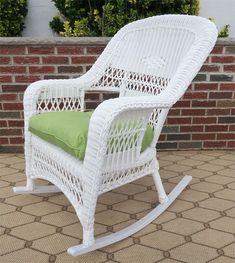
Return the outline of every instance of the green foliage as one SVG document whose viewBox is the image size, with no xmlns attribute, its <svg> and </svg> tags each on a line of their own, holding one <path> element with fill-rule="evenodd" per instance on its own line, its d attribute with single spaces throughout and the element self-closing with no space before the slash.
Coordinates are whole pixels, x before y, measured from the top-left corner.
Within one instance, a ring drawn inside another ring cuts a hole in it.
<svg viewBox="0 0 235 263">
<path fill-rule="evenodd" d="M 198 15 L 199 11 L 199 0 L 96 0 L 52 0 L 60 12 L 60 18 L 56 17 L 50 23 L 51 28 L 56 32 L 63 36 L 112 36 L 122 27 L 126 24 L 136 20 L 151 16 L 163 14 L 183 14 Z M 62 23 L 64 25 L 62 31 Z"/>
<path fill-rule="evenodd" d="M 24 27 L 24 19 L 27 13 L 27 0 L 0 0 L 0 37 L 10 37 L 21 36 L 21 33 Z"/>
<path fill-rule="evenodd" d="M 221 38 L 225 37 L 229 37 L 229 32 L 230 24 L 229 26 L 228 24 L 224 26 L 218 33 L 218 37 Z M 209 17 L 209 20 L 215 23 L 215 19 L 213 17 Z"/>
</svg>

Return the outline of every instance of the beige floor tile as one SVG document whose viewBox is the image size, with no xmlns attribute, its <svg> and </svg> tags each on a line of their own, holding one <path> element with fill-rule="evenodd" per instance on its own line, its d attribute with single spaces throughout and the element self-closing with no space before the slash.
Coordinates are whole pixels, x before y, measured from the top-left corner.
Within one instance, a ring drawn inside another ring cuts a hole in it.
<svg viewBox="0 0 235 263">
<path fill-rule="evenodd" d="M 231 209 L 226 211 L 226 214 L 231 217 L 234 217 L 235 219 L 235 207 Z"/>
<path fill-rule="evenodd" d="M 12 235 L 20 238 L 28 240 L 28 241 L 36 239 L 50 235 L 55 233 L 56 232 L 56 228 L 39 222 L 35 222 L 21 226 L 15 227 L 11 232 Z"/>
<path fill-rule="evenodd" d="M 214 156 L 204 155 L 206 154 L 199 154 L 201 153 L 194 155 L 190 157 L 190 158 L 194 160 L 205 161 L 210 161 L 216 159 L 216 157 Z"/>
<path fill-rule="evenodd" d="M 135 214 L 140 212 L 151 208 L 151 205 L 144 202 L 133 200 L 129 200 L 113 205 L 113 209 L 116 210 L 123 212 L 125 212 L 131 214 Z"/>
<path fill-rule="evenodd" d="M 16 210 L 16 207 L 14 206 L 3 203 L 0 203 L 0 215 L 6 214 L 7 213 L 12 212 Z M 0 224 L 1 226 L 1 222 L 0 220 Z"/>
<path fill-rule="evenodd" d="M 129 238 L 127 238 L 121 241 L 108 246 L 101 249 L 101 251 L 108 253 L 113 253 L 122 249 L 126 249 L 125 248 L 130 246 L 133 245 L 133 240 L 130 236 Z"/>
<path fill-rule="evenodd" d="M 5 228 L 1 227 L 0 228 L 0 235 L 3 235 L 5 230 Z"/>
<path fill-rule="evenodd" d="M 209 182 L 220 184 L 222 185 L 230 183 L 235 181 L 235 178 L 232 178 L 224 176 L 219 175 L 215 175 L 213 176 L 207 177 L 205 180 Z"/>
<path fill-rule="evenodd" d="M 129 247 L 125 249 L 119 251 L 114 254 L 114 259 L 122 263 L 128 262 L 129 263 L 144 263 L 142 262 L 148 263 L 152 263 L 163 258 L 162 252 L 158 251 L 158 250 L 146 247 L 136 244 L 134 245 Z"/>
<path fill-rule="evenodd" d="M 231 189 L 235 190 L 235 182 L 233 183 L 228 184 L 228 187 Z"/>
<path fill-rule="evenodd" d="M 207 262 L 212 259 L 216 258 L 218 255 L 215 249 L 199 245 L 192 243 L 188 243 L 186 244 L 181 246 L 170 251 L 171 257 L 176 259 L 178 260 L 182 260 L 183 262 L 194 263 L 203 263 Z M 195 260 L 196 258 L 196 262 Z"/>
<path fill-rule="evenodd" d="M 162 168 L 166 166 L 172 165 L 174 163 L 172 162 L 161 159 L 159 162 L 160 169 L 161 168 Z"/>
<path fill-rule="evenodd" d="M 166 170 L 169 170 L 175 172 L 183 172 L 191 170 L 191 167 L 183 165 L 173 164 L 174 165 L 170 165 L 163 168 Z"/>
<path fill-rule="evenodd" d="M 223 248 L 223 250 L 226 256 L 227 256 L 231 257 L 235 259 L 235 254 L 234 243 L 231 244 Z"/>
<path fill-rule="evenodd" d="M 16 169 L 23 170 L 25 169 L 25 162 L 23 161 L 24 162 L 13 164 L 9 167 Z"/>
<path fill-rule="evenodd" d="M 134 195 L 138 193 L 140 193 L 146 191 L 146 187 L 135 184 L 129 184 L 122 186 L 112 191 L 114 192 L 123 194 Z"/>
<path fill-rule="evenodd" d="M 235 222 L 234 218 L 223 217 L 218 219 L 210 223 L 211 228 L 217 229 L 222 231 L 229 232 L 235 234 Z"/>
<path fill-rule="evenodd" d="M 223 189 L 223 190 L 216 192 L 215 195 L 216 197 L 228 200 L 235 201 L 235 190 L 227 189 Z"/>
<path fill-rule="evenodd" d="M 224 167 L 220 165 L 210 164 L 209 163 L 207 164 L 200 165 L 196 168 L 203 170 L 210 171 L 210 172 L 214 172 L 224 169 Z"/>
<path fill-rule="evenodd" d="M 185 156 L 173 155 L 167 155 L 160 158 L 162 160 L 176 162 L 183 160 L 185 160 Z"/>
<path fill-rule="evenodd" d="M 25 174 L 17 172 L 17 173 L 12 174 L 8 175 L 2 177 L 3 180 L 10 182 L 14 182 L 14 183 L 23 181 L 24 179 L 25 181 Z"/>
<path fill-rule="evenodd" d="M 182 236 L 167 232 L 159 230 L 152 233 L 146 235 L 140 238 L 140 240 L 141 244 L 161 250 L 165 250 L 166 251 L 173 248 L 174 247 L 181 245 L 186 242 Z"/>
<path fill-rule="evenodd" d="M 62 206 L 66 206 L 70 205 L 70 203 L 66 197 L 64 196 L 66 195 L 61 194 L 57 195 L 59 194 L 49 197 L 48 201 Z"/>
<path fill-rule="evenodd" d="M 208 193 L 212 193 L 221 189 L 222 189 L 224 188 L 220 185 L 212 183 L 206 182 L 202 182 L 189 186 L 194 190 L 196 190 Z"/>
<path fill-rule="evenodd" d="M 139 179 L 134 181 L 133 183 L 145 186 L 150 186 L 154 185 L 153 177 L 151 176 L 147 176 L 143 177 Z"/>
<path fill-rule="evenodd" d="M 43 202 L 33 204 L 31 205 L 24 206 L 22 209 L 22 211 L 36 216 L 41 216 L 61 211 L 61 206 L 51 203 L 45 201 L 41 201 Z"/>
<path fill-rule="evenodd" d="M 154 224 L 150 224 L 144 228 L 133 235 L 131 236 L 136 237 L 140 237 L 145 235 L 156 231 L 156 225 Z"/>
<path fill-rule="evenodd" d="M 99 223 L 107 225 L 113 225 L 127 220 L 130 219 L 130 216 L 127 214 L 121 212 L 109 210 L 97 214 L 95 220 L 98 224 Z"/>
<path fill-rule="evenodd" d="M 33 242 L 32 247 L 43 252 L 45 252 L 49 254 L 55 254 L 67 251 L 68 247 L 77 245 L 78 243 L 77 239 L 70 237 L 57 233 L 56 234 L 48 236 L 49 237 L 44 237 Z"/>
<path fill-rule="evenodd" d="M 182 213 L 183 217 L 189 219 L 200 221 L 205 223 L 220 217 L 221 216 L 219 212 L 218 211 L 214 211 L 198 207 L 196 207 L 194 208 L 189 210 Z"/>
<path fill-rule="evenodd" d="M 209 262 L 212 263 L 234 263 L 234 257 L 233 259 L 225 256 L 221 256 Z"/>
<path fill-rule="evenodd" d="M 213 164 L 217 165 L 226 166 L 234 164 L 235 157 L 233 161 L 231 159 L 231 161 L 223 159 L 221 159 L 217 158 L 217 159 L 209 161 L 209 163 L 215 165 Z"/>
<path fill-rule="evenodd" d="M 112 192 L 108 192 L 108 193 L 103 194 L 98 198 L 98 202 L 103 204 L 112 205 L 119 202 L 126 200 L 127 200 L 128 197 L 124 195 L 117 193 Z"/>
<path fill-rule="evenodd" d="M 6 203 L 11 204 L 17 206 L 24 206 L 26 205 L 38 203 L 42 201 L 42 198 L 37 196 L 31 195 L 15 195 L 17 196 L 10 197 L 6 199 Z"/>
<path fill-rule="evenodd" d="M 10 155 L 6 157 L 1 159 L 1 163 L 6 164 L 10 164 L 8 165 L 19 163 L 25 162 L 24 161 L 23 159 L 16 156 L 13 156 L 13 157 Z"/>
<path fill-rule="evenodd" d="M 234 151 L 233 152 L 226 154 L 220 157 L 220 159 L 230 160 L 233 161 L 235 160 L 235 156 Z"/>
<path fill-rule="evenodd" d="M 235 173 L 233 169 L 225 169 L 218 171 L 218 174 L 230 177 L 234 178 L 235 177 Z"/>
<path fill-rule="evenodd" d="M 197 168 L 198 169 L 188 170 L 187 172 L 183 172 L 184 175 L 189 174 L 187 175 L 191 175 L 194 178 L 205 178 L 214 174 L 211 172 L 202 170 Z"/>
<path fill-rule="evenodd" d="M 173 202 L 173 204 L 168 208 L 168 212 L 169 211 L 177 213 L 187 210 L 193 207 L 193 204 L 189 202 L 182 200 L 177 200 L 177 202 Z"/>
<path fill-rule="evenodd" d="M 204 229 L 204 227 L 202 223 L 200 223 L 186 219 L 182 218 L 176 218 L 175 220 L 165 223 L 162 225 L 164 230 L 178 234 L 185 235 L 190 235 L 194 233 L 203 229 Z"/>
<path fill-rule="evenodd" d="M 4 187 L 0 189 L 0 198 L 7 198 L 13 196 L 15 196 L 15 193 L 13 191 L 13 187 L 11 186 L 6 186 L 8 187 Z"/>
<path fill-rule="evenodd" d="M 160 224 L 164 223 L 176 218 L 176 214 L 172 212 L 168 211 L 165 211 L 165 212 L 158 217 L 158 218 L 153 221 L 153 223 Z"/>
<path fill-rule="evenodd" d="M 194 167 L 204 164 L 204 163 L 203 161 L 199 161 L 190 159 L 187 159 L 182 161 L 176 162 L 180 165 L 184 165 L 192 167 Z"/>
<path fill-rule="evenodd" d="M 0 182 L 0 188 L 2 188 L 10 185 L 10 183 L 9 182 L 1 181 Z M 1 190 L 0 189 L 0 191 L 1 191 Z"/>
<path fill-rule="evenodd" d="M 93 251 L 93 252 L 83 255 L 82 255 L 78 257 L 73 257 L 67 254 L 68 253 L 63 253 L 57 256 L 56 259 L 56 263 L 78 263 L 82 262 L 87 263 L 102 263 L 104 262 L 106 258 L 106 254 L 100 251 Z"/>
<path fill-rule="evenodd" d="M 160 175 L 162 179 L 165 178 L 163 179 L 168 179 L 173 177 L 177 177 L 178 175 L 178 173 L 167 170 L 162 170 L 164 169 L 160 170 Z"/>
<path fill-rule="evenodd" d="M 187 189 L 183 191 L 178 198 L 186 201 L 193 202 L 198 202 L 203 200 L 209 198 L 209 195 L 207 193 L 199 192 L 191 189 Z"/>
<path fill-rule="evenodd" d="M 42 217 L 41 222 L 44 222 L 48 224 L 60 227 L 67 226 L 65 225 L 71 224 L 79 221 L 76 215 L 72 213 L 65 211 L 61 211 L 56 213 L 43 216 Z"/>
<path fill-rule="evenodd" d="M 0 175 L 1 177 L 4 176 L 17 173 L 18 171 L 15 169 L 10 168 L 6 167 L 2 168 L 0 170 Z"/>
<path fill-rule="evenodd" d="M 28 248 L 24 248 L 24 249 L 19 250 L 3 256 L 1 258 L 2 262 L 7 263 L 33 263 L 48 263 L 49 256 L 40 252 Z"/>
<path fill-rule="evenodd" d="M 14 212 L 13 212 L 3 215 L 0 216 L 0 224 L 5 227 L 10 228 L 24 224 L 29 223 L 34 221 L 35 217 L 30 215 L 27 215 L 23 213 L 16 211 Z"/>
<path fill-rule="evenodd" d="M 226 233 L 212 229 L 206 229 L 202 231 L 193 235 L 192 236 L 192 241 L 197 243 L 207 245 L 218 249 L 223 247 L 231 243 L 231 242 L 235 242 L 235 238 L 233 234 L 227 233 Z"/>
<path fill-rule="evenodd" d="M 199 202 L 200 207 L 202 207 L 212 209 L 219 211 L 223 211 L 228 209 L 234 207 L 234 202 L 226 200 L 224 200 L 217 198 L 212 198 Z"/>
<path fill-rule="evenodd" d="M 136 194 L 134 197 L 135 200 L 146 201 L 144 202 L 154 203 L 158 202 L 158 193 L 155 191 L 147 190 L 149 191 L 142 192 L 144 193 Z"/>
<path fill-rule="evenodd" d="M 24 247 L 25 241 L 18 239 L 17 238 L 6 235 L 1 235 L 0 238 L 0 245 L 1 243 L 0 250 L 0 255 L 2 255 L 20 249 Z"/>
</svg>

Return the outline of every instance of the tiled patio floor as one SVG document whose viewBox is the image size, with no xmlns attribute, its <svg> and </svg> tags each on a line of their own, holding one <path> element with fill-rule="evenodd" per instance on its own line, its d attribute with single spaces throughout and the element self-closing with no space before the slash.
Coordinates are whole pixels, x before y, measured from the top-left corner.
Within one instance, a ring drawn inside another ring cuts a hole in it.
<svg viewBox="0 0 235 263">
<path fill-rule="evenodd" d="M 69 246 L 76 245 L 81 238 L 82 231 L 74 211 L 63 194 L 25 195 L 17 195 L 12 192 L 13 185 L 24 185 L 24 162 L 23 155 L 1 154 L 0 159 L 0 263 L 35 263 L 54 262 L 58 263 L 87 262 L 105 262 L 144 263 L 156 262 L 169 263 L 177 262 L 202 263 L 206 262 L 217 263 L 235 263 L 235 152 L 215 151 L 181 151 L 179 152 L 160 152 L 159 156 L 162 176 L 167 193 L 171 190 L 184 174 L 192 175 L 193 179 L 190 185 L 168 209 L 165 213 L 144 229 L 126 240 L 80 257 L 73 258 L 65 252 Z M 109 232 L 116 231 L 133 222 L 142 216 L 157 203 L 157 198 L 152 177 L 146 177 L 103 195 L 99 199 L 96 216 L 96 236 L 104 235 Z"/>
</svg>

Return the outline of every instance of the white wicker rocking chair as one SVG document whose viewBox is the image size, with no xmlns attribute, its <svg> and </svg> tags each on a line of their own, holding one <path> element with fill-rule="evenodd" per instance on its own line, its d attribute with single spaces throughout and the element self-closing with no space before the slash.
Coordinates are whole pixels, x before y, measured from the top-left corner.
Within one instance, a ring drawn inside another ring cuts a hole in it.
<svg viewBox="0 0 235 263">
<path fill-rule="evenodd" d="M 68 253 L 75 256 L 100 248 L 121 240 L 140 230 L 161 214 L 178 196 L 191 180 L 191 176 L 185 176 L 168 196 L 165 192 L 159 174 L 159 166 L 156 157 L 156 144 L 168 112 L 171 107 L 184 93 L 214 46 L 217 36 L 217 30 L 213 23 L 206 19 L 198 17 L 181 15 L 166 15 L 144 19 L 131 23 L 121 29 L 112 39 L 91 69 L 80 78 L 67 80 L 46 80 L 35 82 L 28 87 L 24 96 L 25 137 L 25 152 L 27 185 L 23 187 L 15 187 L 14 192 L 19 193 L 45 193 L 62 191 L 72 204 L 83 227 L 83 244 L 68 248 Z M 94 240 L 94 221 L 97 198 L 101 194 L 152 173 L 158 194 L 160 204 L 142 219 L 128 227 L 116 233 Z M 86 90 L 115 91 L 120 93 L 119 98 L 107 100 L 99 105 L 92 115 L 89 126 L 88 137 L 84 161 L 79 160 L 58 147 L 36 136 L 28 131 L 29 119 L 36 114 L 41 114 L 48 111 L 84 111 L 84 95 Z M 141 152 L 141 145 L 148 124 L 155 132 L 150 146 Z M 54 185 L 47 186 L 36 186 L 34 182 L 36 178 L 46 179 Z"/>
</svg>

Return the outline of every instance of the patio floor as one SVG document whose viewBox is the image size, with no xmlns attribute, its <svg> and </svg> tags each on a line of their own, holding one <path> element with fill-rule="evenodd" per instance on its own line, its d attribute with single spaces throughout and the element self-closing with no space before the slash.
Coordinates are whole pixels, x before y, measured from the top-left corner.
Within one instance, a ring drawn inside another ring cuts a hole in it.
<svg viewBox="0 0 235 263">
<path fill-rule="evenodd" d="M 136 234 L 118 243 L 88 254 L 74 258 L 66 253 L 67 248 L 76 244 L 81 240 L 82 234 L 81 228 L 73 209 L 63 194 L 15 195 L 12 190 L 13 185 L 24 185 L 24 155 L 0 154 L 0 263 L 35 263 L 54 262 L 58 263 L 87 262 L 99 262 L 150 263 L 155 262 L 170 263 L 177 262 L 202 263 L 206 262 L 217 263 L 235 263 L 235 151 L 179 151 L 177 152 L 160 152 L 159 157 L 162 177 L 167 193 L 173 188 L 184 174 L 192 175 L 193 179 L 190 185 L 167 210 L 165 213 L 144 229 Z M 158 202 L 152 178 L 148 176 L 128 185 L 119 188 L 101 196 L 97 207 L 95 228 L 97 237 L 120 229 L 132 223 L 149 211 Z M 40 180 L 40 184 L 47 183 Z"/>
</svg>

